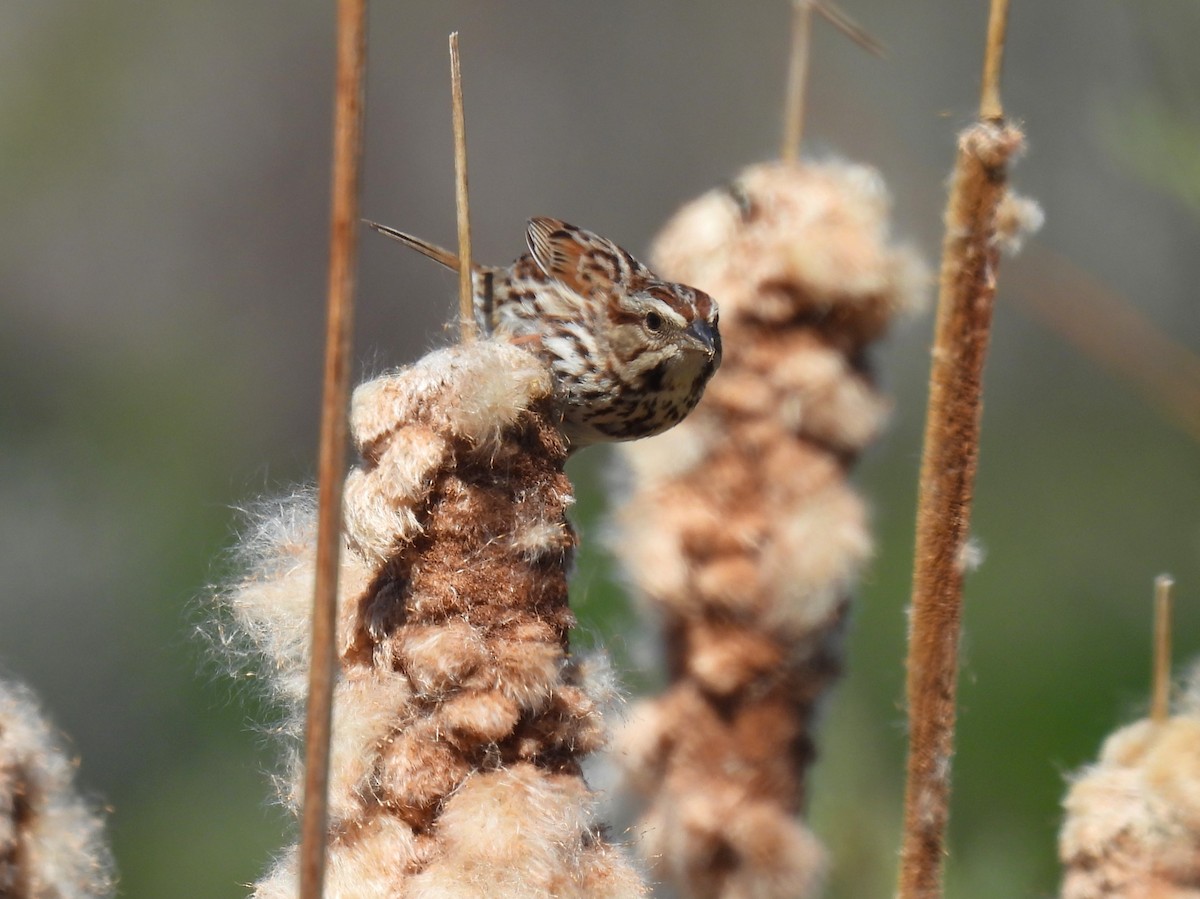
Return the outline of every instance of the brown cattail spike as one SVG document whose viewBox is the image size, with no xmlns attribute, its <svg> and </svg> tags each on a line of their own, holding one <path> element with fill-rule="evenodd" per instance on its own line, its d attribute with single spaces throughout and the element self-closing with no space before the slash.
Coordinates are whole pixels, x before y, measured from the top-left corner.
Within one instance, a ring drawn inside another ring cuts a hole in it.
<svg viewBox="0 0 1200 899">
<path fill-rule="evenodd" d="M 807 79 L 813 0 L 793 0 L 792 35 L 787 82 L 787 90 L 784 120 L 784 133 L 780 156 L 784 162 L 794 162 L 798 161 L 804 118 L 805 88 Z"/>
<path fill-rule="evenodd" d="M 817 12 L 838 30 L 868 52 L 878 57 L 885 55 L 883 45 L 866 32 L 841 10 L 827 0 L 793 0 L 792 36 L 784 114 L 784 129 L 780 157 L 783 162 L 798 162 L 803 129 L 810 52 L 812 12 Z"/>
<path fill-rule="evenodd" d="M 960 135 L 958 157 L 948 207 L 919 494 L 907 679 L 910 732 L 904 844 L 901 863 L 901 899 L 939 897 L 944 833 L 948 812 L 950 761 L 953 751 L 957 665 L 965 555 L 978 454 L 983 370 L 991 322 L 999 248 L 995 238 L 996 211 L 1006 192 L 1007 163 L 1023 146 L 1023 135 L 1013 127 L 979 122 Z"/>
</svg>

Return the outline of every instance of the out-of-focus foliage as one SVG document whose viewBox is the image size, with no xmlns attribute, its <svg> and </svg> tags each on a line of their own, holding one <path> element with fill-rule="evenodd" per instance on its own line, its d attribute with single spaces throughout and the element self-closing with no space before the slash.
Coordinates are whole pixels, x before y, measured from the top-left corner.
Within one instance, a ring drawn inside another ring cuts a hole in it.
<svg viewBox="0 0 1200 899">
<path fill-rule="evenodd" d="M 1119 157 L 1146 182 L 1178 198 L 1195 213 L 1200 213 L 1200 119 L 1190 121 L 1182 117 L 1178 110 L 1153 97 L 1146 97 L 1130 104 L 1121 112 L 1108 114 L 1106 124 Z"/>
<path fill-rule="evenodd" d="M 1200 66 L 1196 66 L 1193 36 L 1198 17 L 1195 10 L 1164 0 L 1157 0 L 1142 7 L 1133 24 L 1153 51 L 1143 62 L 1152 75 L 1152 82 L 1123 85 L 1116 98 L 1104 102 L 1100 108 L 1102 126 L 1115 156 L 1148 184 L 1187 204 L 1194 214 L 1200 214 L 1200 106 Z"/>
<path fill-rule="evenodd" d="M 82 758 L 81 782 L 108 801 L 125 896 L 239 896 L 285 841 L 263 772 L 272 762 L 254 686 L 224 679 L 191 633 L 208 583 L 221 579 L 237 505 L 307 477 L 313 468 L 322 334 L 333 43 L 332 4 L 43 2 L 0 7 L 0 574 L 0 667 L 33 685 Z M 1170 569 L 1178 581 L 1178 659 L 1200 652 L 1200 470 L 1196 445 L 1135 391 L 1020 315 L 1004 281 L 1021 258 L 1004 262 L 988 383 L 975 529 L 988 560 L 969 582 L 948 895 L 1049 895 L 1058 879 L 1053 849 L 1063 773 L 1094 757 L 1102 736 L 1145 704 L 1152 576 Z M 513 258 L 529 214 L 552 214 L 611 236 L 636 253 L 682 202 L 776 151 L 789 4 L 623 0 L 585 5 L 542 0 L 377 3 L 372 10 L 364 213 L 447 244 L 454 234 L 445 34 L 462 30 L 476 253 L 487 262 Z M 1193 286 L 1200 277 L 1193 168 L 1163 164 L 1177 135 L 1191 133 L 1200 65 L 1179 43 L 1200 24 L 1190 5 L 1070 2 L 1013 5 L 1003 98 L 1031 144 L 1013 179 L 1048 215 L 1037 242 L 1071 258 L 1186 346 L 1200 347 Z M 895 336 L 877 366 L 897 405 L 894 428 L 860 466 L 859 483 L 874 505 L 880 552 L 857 599 L 845 680 L 829 703 L 814 780 L 813 821 L 835 860 L 830 897 L 885 895 L 892 889 L 903 765 L 902 660 L 929 327 L 929 320 Z M 896 228 L 935 256 L 954 135 L 974 112 L 986 4 L 858 2 L 844 5 L 890 48 L 880 63 L 822 27 L 817 34 L 807 132 L 810 148 L 878 166 L 896 197 Z M 364 233 L 356 350 L 365 375 L 411 359 L 448 337 L 454 278 Z M 585 545 L 575 585 L 585 641 L 610 644 L 635 686 L 654 679 L 649 628 L 635 622 L 599 544 L 605 453 L 592 449 L 573 464 Z"/>
</svg>

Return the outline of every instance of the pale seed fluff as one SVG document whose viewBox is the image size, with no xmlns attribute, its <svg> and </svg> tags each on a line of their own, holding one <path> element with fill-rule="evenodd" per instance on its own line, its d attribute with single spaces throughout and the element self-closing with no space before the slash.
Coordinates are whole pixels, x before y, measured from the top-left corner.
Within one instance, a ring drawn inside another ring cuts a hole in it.
<svg viewBox="0 0 1200 899">
<path fill-rule="evenodd" d="M 1196 899 L 1200 892 L 1200 709 L 1190 691 L 1178 712 L 1161 723 L 1144 718 L 1113 733 L 1105 740 L 1098 761 L 1075 774 L 1064 802 L 1065 815 L 1059 839 L 1059 854 L 1064 866 L 1062 899 Z M 1200 669 L 1192 677 L 1193 685 L 1200 681 Z"/>
<path fill-rule="evenodd" d="M 553 384 L 544 364 L 525 350 L 497 341 L 479 341 L 439 351 L 357 388 L 352 399 L 351 431 L 361 458 L 346 480 L 337 639 L 340 673 L 335 683 L 326 897 L 333 899 L 493 897 L 644 897 L 642 880 L 594 820 L 594 798 L 581 774 L 581 758 L 605 743 L 601 705 L 610 698 L 606 679 L 568 651 L 567 573 L 576 541 L 565 514 L 574 497 L 563 469 L 568 447 L 554 417 Z M 300 736 L 315 532 L 311 494 L 306 493 L 266 510 L 248 534 L 246 575 L 222 595 L 234 621 L 226 644 L 261 656 L 267 676 L 286 708 L 285 734 Z M 296 895 L 296 854 L 293 848 L 256 887 L 256 899 Z M 295 759 L 280 791 L 286 805 L 298 809 L 302 774 Z"/>
<path fill-rule="evenodd" d="M 75 783 L 76 763 L 67 756 L 59 737 L 42 714 L 31 691 L 15 683 L 0 681 L 0 896 L 16 899 L 96 899 L 113 895 L 115 884 L 113 862 L 105 838 L 103 820 L 98 810 L 81 796 Z"/>
</svg>

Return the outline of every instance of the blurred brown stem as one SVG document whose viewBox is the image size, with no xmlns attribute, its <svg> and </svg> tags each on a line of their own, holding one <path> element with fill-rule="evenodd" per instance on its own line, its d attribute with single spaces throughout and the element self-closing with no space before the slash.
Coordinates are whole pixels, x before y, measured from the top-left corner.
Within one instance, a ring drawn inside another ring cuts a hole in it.
<svg viewBox="0 0 1200 899">
<path fill-rule="evenodd" d="M 342 495 L 346 451 L 350 356 L 357 235 L 364 96 L 366 0 L 337 0 L 337 44 L 328 308 L 318 475 L 318 537 L 312 625 L 312 650 L 308 691 L 303 812 L 301 824 L 300 899 L 320 899 L 325 865 L 328 773 L 333 686 L 336 675 L 336 600 L 341 541 Z"/>
<path fill-rule="evenodd" d="M 793 163 L 798 160 L 804 120 L 805 90 L 807 79 L 811 29 L 812 0 L 794 0 L 793 5 L 791 50 L 789 61 L 784 121 L 784 133 L 780 156 L 783 161 Z"/>
<path fill-rule="evenodd" d="M 1133 382 L 1179 427 L 1200 442 L 1200 357 L 1150 322 L 1128 299 L 1100 282 L 1070 260 L 1042 246 L 1030 247 L 1029 258 L 1018 278 L 1014 298 L 1033 317 L 1069 341 L 1076 348 L 1118 376 Z"/>
<path fill-rule="evenodd" d="M 1003 116 L 1003 110 L 1000 98 L 1000 81 L 1008 15 L 1009 0 L 993 0 L 990 9 L 979 115 L 985 121 L 999 122 Z"/>
</svg>

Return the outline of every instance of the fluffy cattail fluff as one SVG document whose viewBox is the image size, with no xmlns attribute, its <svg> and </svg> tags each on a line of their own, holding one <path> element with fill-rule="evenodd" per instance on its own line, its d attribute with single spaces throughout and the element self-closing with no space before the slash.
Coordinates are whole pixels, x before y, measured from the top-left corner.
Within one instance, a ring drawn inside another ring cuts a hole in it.
<svg viewBox="0 0 1200 899">
<path fill-rule="evenodd" d="M 1113 733 L 1104 743 L 1098 762 L 1082 770 L 1074 778 L 1064 803 L 1066 813 L 1059 840 L 1059 855 L 1065 869 L 1061 896 L 1065 899 L 1192 899 L 1200 898 L 1200 667 L 1192 673 L 1192 686 L 1177 714 L 1159 723 L 1145 718 Z"/>
<path fill-rule="evenodd" d="M 0 895 L 8 899 L 80 899 L 111 896 L 114 889 L 113 866 L 99 813 L 80 797 L 73 784 L 76 765 L 65 753 L 58 737 L 39 710 L 30 690 L 12 683 L 0 682 Z"/>
<path fill-rule="evenodd" d="M 645 893 L 640 879 L 593 821 L 591 795 L 580 773 L 580 758 L 603 744 L 606 682 L 568 654 L 567 568 L 577 540 L 564 515 L 574 496 L 563 470 L 567 447 L 556 425 L 550 375 L 538 360 L 521 348 L 485 341 L 443 349 L 400 371 L 361 385 L 352 397 L 351 430 L 363 460 L 346 481 L 338 631 L 341 671 L 335 690 L 326 896 L 335 897 L 637 897 Z M 299 731 L 313 575 L 315 517 L 311 500 L 302 496 L 263 516 L 245 544 L 252 570 L 224 597 L 242 633 L 262 656 L 279 696 L 290 708 L 289 729 Z M 296 895 L 295 848 L 255 890 L 261 899 Z M 301 775 L 296 764 L 282 791 L 285 802 L 296 808 Z"/>
<path fill-rule="evenodd" d="M 895 317 L 923 304 L 930 279 L 917 255 L 889 243 L 886 189 L 873 169 L 841 163 L 817 165 L 774 164 L 751 167 L 729 189 L 711 192 L 683 208 L 658 239 L 655 255 L 658 269 L 709 292 L 720 305 L 726 357 L 697 410 L 672 432 L 621 449 L 633 475 L 634 493 L 618 514 L 614 547 L 632 581 L 663 619 L 670 681 L 666 693 L 639 706 L 617 744 L 631 787 L 647 798 L 640 848 L 683 896 L 769 899 L 812 895 L 822 875 L 824 850 L 796 816 L 804 807 L 804 776 L 814 756 L 811 728 L 815 704 L 840 669 L 840 644 L 852 582 L 872 549 L 864 504 L 846 481 L 847 467 L 885 422 L 889 406 L 873 384 L 864 353 Z"/>
</svg>

